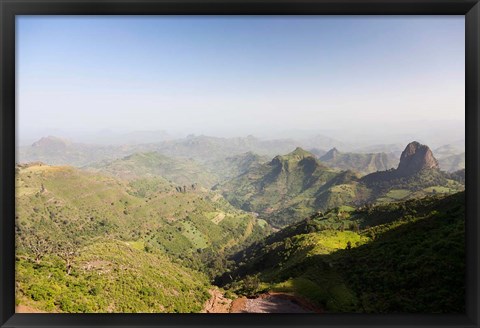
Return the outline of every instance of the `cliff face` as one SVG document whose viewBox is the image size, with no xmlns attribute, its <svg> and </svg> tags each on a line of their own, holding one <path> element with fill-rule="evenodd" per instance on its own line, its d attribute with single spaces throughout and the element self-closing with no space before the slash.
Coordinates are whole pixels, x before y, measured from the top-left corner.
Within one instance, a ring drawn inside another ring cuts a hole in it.
<svg viewBox="0 0 480 328">
<path fill-rule="evenodd" d="M 403 175 L 411 175 L 425 169 L 439 169 L 438 161 L 437 161 L 429 147 L 414 141 L 407 145 L 407 146 L 401 155 L 399 165 L 397 169 L 397 173 Z"/>
</svg>

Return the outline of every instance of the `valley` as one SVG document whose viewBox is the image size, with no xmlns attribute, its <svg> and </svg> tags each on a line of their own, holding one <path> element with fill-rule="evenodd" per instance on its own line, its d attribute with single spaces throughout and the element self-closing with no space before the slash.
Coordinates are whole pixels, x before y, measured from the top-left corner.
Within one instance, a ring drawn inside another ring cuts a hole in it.
<svg viewBox="0 0 480 328">
<path fill-rule="evenodd" d="M 399 154 L 396 148 L 380 147 L 383 151 L 376 153 L 330 150 L 321 150 L 322 143 L 302 142 L 312 151 L 302 148 L 296 140 L 261 140 L 251 136 L 244 138 L 188 137 L 184 139 L 137 145 L 101 146 L 78 144 L 55 137 L 44 137 L 30 147 L 22 147 L 16 169 L 16 301 L 19 311 L 85 313 L 97 312 L 160 313 L 275 313 L 322 313 L 463 312 L 464 273 L 465 169 L 461 151 L 447 146 L 438 149 L 441 159 L 428 146 L 412 141 Z M 336 141 L 322 139 L 325 146 L 332 146 Z"/>
</svg>

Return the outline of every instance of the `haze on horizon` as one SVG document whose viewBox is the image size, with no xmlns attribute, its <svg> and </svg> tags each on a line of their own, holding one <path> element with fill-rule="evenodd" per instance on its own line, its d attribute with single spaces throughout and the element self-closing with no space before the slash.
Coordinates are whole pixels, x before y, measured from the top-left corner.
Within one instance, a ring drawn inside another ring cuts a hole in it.
<svg viewBox="0 0 480 328">
<path fill-rule="evenodd" d="M 197 134 L 227 137 L 253 135 L 266 138 L 295 138 L 323 134 L 346 142 L 381 143 L 400 141 L 418 137 L 428 142 L 458 141 L 464 134 L 465 105 L 464 16 L 324 17 L 320 16 L 206 17 L 157 16 L 149 17 L 107 17 L 19 16 L 17 20 L 17 129 L 19 144 L 27 143 L 42 136 L 54 135 L 87 141 L 109 133 L 113 135 L 138 131 L 164 131 L 175 137 Z"/>
</svg>

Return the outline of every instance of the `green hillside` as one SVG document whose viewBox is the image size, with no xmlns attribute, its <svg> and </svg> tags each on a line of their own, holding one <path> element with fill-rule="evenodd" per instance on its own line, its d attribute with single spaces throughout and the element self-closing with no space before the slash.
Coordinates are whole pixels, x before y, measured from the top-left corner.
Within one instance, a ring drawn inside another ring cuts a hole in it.
<svg viewBox="0 0 480 328">
<path fill-rule="evenodd" d="M 251 152 L 220 158 L 214 156 L 201 164 L 189 159 L 170 158 L 155 152 L 140 153 L 81 169 L 68 166 L 51 166 L 40 163 L 19 164 L 16 168 L 16 266 L 17 270 L 16 299 L 18 306 L 49 312 L 199 312 L 221 301 L 232 305 L 232 298 L 246 296 L 256 298 L 254 303 L 260 306 L 265 292 L 292 294 L 328 312 L 409 313 L 463 312 L 464 308 L 464 197 L 465 169 L 449 173 L 441 171 L 437 160 L 427 146 L 412 141 L 401 153 L 399 168 L 376 172 L 363 176 L 354 171 L 329 168 L 312 154 L 298 147 L 288 154 L 276 156 L 270 161 Z M 203 138 L 186 138 L 193 142 Z"/>
<path fill-rule="evenodd" d="M 260 217 L 276 227 L 282 227 L 297 221 L 319 210 L 323 211 L 333 207 L 345 205 L 356 206 L 369 203 L 376 203 L 393 202 L 440 194 L 451 194 L 465 189 L 460 176 L 443 172 L 436 168 L 427 168 L 405 174 L 397 169 L 390 169 L 369 174 L 360 178 L 357 173 L 348 170 L 339 172 L 326 166 L 312 154 L 298 148 L 287 155 L 275 157 L 271 162 L 254 167 L 241 175 L 216 186 L 230 203 L 239 208 L 258 213 Z M 422 159 L 418 157 L 414 161 L 421 166 Z M 336 154 L 329 152 L 329 156 L 335 158 Z M 419 147 L 426 147 L 417 143 Z M 431 161 L 435 161 L 432 154 Z"/>
<path fill-rule="evenodd" d="M 314 155 L 300 148 L 286 155 L 277 156 L 269 162 L 253 168 L 241 175 L 217 186 L 215 188 L 222 191 L 223 195 L 235 206 L 248 211 L 259 213 L 260 217 L 267 220 L 274 225 L 285 224 L 284 217 L 299 218 L 311 213 L 314 204 L 317 190 L 339 174 L 320 163 Z"/>
<path fill-rule="evenodd" d="M 464 312 L 464 257 L 465 253 L 464 236 L 464 192 L 445 197 L 434 197 L 359 208 L 342 207 L 323 213 L 319 213 L 303 221 L 279 231 L 232 257 L 236 264 L 229 273 L 217 278 L 217 282 L 239 293 L 253 294 L 269 290 L 289 292 L 302 296 L 322 307 L 328 312 L 409 313 Z"/>
<path fill-rule="evenodd" d="M 55 270 L 63 261 L 63 274 L 68 276 L 77 274 L 82 264 L 82 257 L 89 250 L 95 251 L 105 240 L 120 245 L 129 245 L 125 252 L 135 251 L 145 255 L 145 264 L 150 261 L 148 256 L 153 256 L 151 261 L 170 261 L 172 268 L 170 272 L 193 269 L 202 277 L 212 273 L 215 268 L 208 267 L 204 263 L 214 263 L 213 258 L 221 262 L 226 250 L 237 249 L 266 235 L 270 228 L 252 215 L 232 207 L 222 196 L 215 193 L 198 189 L 177 190 L 164 185 L 165 189 L 152 191 L 146 196 L 142 197 L 137 189 L 128 182 L 105 176 L 68 167 L 58 167 L 36 164 L 18 166 L 16 182 L 17 207 L 16 220 L 18 244 L 24 257 L 20 264 L 34 270 L 25 275 L 40 275 L 41 270 Z M 26 292 L 31 286 L 27 281 L 19 293 L 32 302 L 36 300 Z M 136 270 L 147 279 L 152 272 L 143 267 Z M 130 311 L 142 311 L 146 308 L 139 303 Z M 170 309 L 182 311 L 186 308 L 179 305 Z M 124 256 L 112 262 L 112 266 L 119 264 Z M 54 301 L 51 294 L 45 302 Z M 93 286 L 86 282 L 86 288 Z M 191 311 L 198 309 L 192 305 Z"/>
<path fill-rule="evenodd" d="M 464 190 L 464 185 L 451 174 L 443 172 L 437 169 L 430 169 L 428 170 L 423 170 L 409 176 L 404 176 L 400 175 L 394 170 L 373 173 L 362 178 L 361 182 L 367 186 L 372 192 L 372 200 L 383 202 L 386 201 L 395 201 L 422 197 L 427 195 L 442 194 L 449 194 Z"/>
<path fill-rule="evenodd" d="M 69 275 L 65 274 L 65 263 L 59 256 L 48 255 L 38 263 L 31 260 L 27 253 L 17 252 L 16 271 L 17 290 L 16 299 L 17 304 L 29 305 L 48 312 L 57 312 L 150 313 L 175 312 L 199 312 L 208 296 L 209 281 L 204 274 L 191 270 L 179 264 L 174 263 L 164 255 L 147 253 L 142 249 L 136 249 L 131 243 L 100 239 L 94 243 L 82 248 L 74 261 L 74 266 Z"/>
</svg>

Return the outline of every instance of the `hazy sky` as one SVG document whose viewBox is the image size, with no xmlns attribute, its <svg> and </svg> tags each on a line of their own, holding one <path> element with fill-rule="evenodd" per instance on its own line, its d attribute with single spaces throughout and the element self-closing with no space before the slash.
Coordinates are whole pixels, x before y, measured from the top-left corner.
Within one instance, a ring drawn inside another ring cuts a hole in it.
<svg viewBox="0 0 480 328">
<path fill-rule="evenodd" d="M 17 116 L 20 139 L 27 139 L 46 131 L 89 133 L 105 129 L 119 132 L 141 130 L 166 130 L 172 133 L 201 133 L 217 135 L 246 134 L 272 130 L 314 130 L 321 133 L 322 129 L 358 127 L 367 131 L 389 122 L 397 122 L 395 133 L 400 133 L 403 122 L 415 120 L 464 120 L 464 16 L 345 17 L 300 16 L 284 17 L 213 16 L 201 17 L 159 16 L 145 17 L 125 16 L 107 17 L 17 16 Z"/>
</svg>

